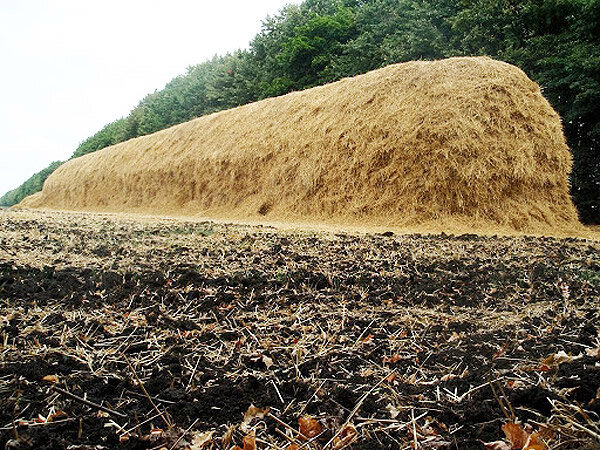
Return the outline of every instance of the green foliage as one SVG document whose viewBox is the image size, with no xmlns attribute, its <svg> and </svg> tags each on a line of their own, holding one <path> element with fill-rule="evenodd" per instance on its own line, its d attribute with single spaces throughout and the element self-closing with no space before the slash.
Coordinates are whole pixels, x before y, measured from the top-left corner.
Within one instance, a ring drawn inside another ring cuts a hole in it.
<svg viewBox="0 0 600 450">
<path fill-rule="evenodd" d="M 291 81 L 293 86 L 298 89 L 335 80 L 331 65 L 334 56 L 340 54 L 344 44 L 348 42 L 355 33 L 354 16 L 348 8 L 340 6 L 330 14 L 318 15 L 312 11 L 309 15 L 308 19 L 294 28 L 293 35 L 287 38 L 283 43 L 282 48 L 276 59 L 279 64 L 280 68 Z"/>
<path fill-rule="evenodd" d="M 210 113 L 365 72 L 391 63 L 419 59 L 434 59 L 459 55 L 488 55 L 517 65 L 542 86 L 545 95 L 563 118 L 565 133 L 574 157 L 574 168 L 571 181 L 574 200 L 584 221 L 600 222 L 600 78 L 600 0 L 305 0 L 301 5 L 288 5 L 276 15 L 265 19 L 261 30 L 250 43 L 249 49 L 221 56 L 188 68 L 186 73 L 175 78 L 161 90 L 148 95 L 125 118 L 115 121 L 81 143 L 73 155 L 77 157 L 115 143 L 146 134 Z"/>
<path fill-rule="evenodd" d="M 92 136 L 83 141 L 77 148 L 72 157 L 78 157 L 117 143 L 126 140 L 131 137 L 135 137 L 135 135 L 130 136 L 126 136 L 126 126 L 125 128 L 126 120 L 124 119 L 120 119 L 107 125 L 101 130 Z"/>
<path fill-rule="evenodd" d="M 574 165 L 571 181 L 573 198 L 583 221 L 600 223 L 600 58 L 600 0 L 463 0 L 458 13 L 449 21 L 452 25 L 452 45 L 457 54 L 487 54 L 514 64 L 520 67 L 543 87 L 545 95 L 562 117 L 565 134 L 574 156 Z"/>
<path fill-rule="evenodd" d="M 48 167 L 37 173 L 32 176 L 19 187 L 6 193 L 0 199 L 0 206 L 4 207 L 13 205 L 20 202 L 24 198 L 41 190 L 45 181 L 51 173 L 64 163 L 60 161 L 56 161 L 51 163 Z"/>
<path fill-rule="evenodd" d="M 355 12 L 357 33 L 355 38 L 348 42 L 343 48 L 342 54 L 335 60 L 336 74 L 340 76 L 351 76 L 393 63 L 412 60 L 442 58 L 451 54 L 449 42 L 450 26 L 448 20 L 454 12 L 453 2 L 410 0 L 374 0 L 359 4 Z"/>
<path fill-rule="evenodd" d="M 342 54 L 345 45 L 357 35 L 355 11 L 340 1 L 332 0 L 308 0 L 299 6 L 291 5 L 283 9 L 279 16 L 264 21 L 262 30 L 251 43 L 251 58 L 258 69 L 256 81 L 259 98 L 270 97 L 332 81 L 340 77 L 334 71 L 333 63 L 336 57 Z"/>
</svg>

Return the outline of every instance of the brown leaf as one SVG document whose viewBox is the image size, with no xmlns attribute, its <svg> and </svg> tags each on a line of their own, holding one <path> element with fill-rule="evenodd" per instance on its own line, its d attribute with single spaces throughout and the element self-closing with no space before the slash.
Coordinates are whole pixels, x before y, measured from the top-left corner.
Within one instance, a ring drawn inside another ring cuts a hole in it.
<svg viewBox="0 0 600 450">
<path fill-rule="evenodd" d="M 543 361 L 543 365 L 552 368 L 557 367 L 563 363 L 571 363 L 575 360 L 580 359 L 583 355 L 573 356 L 568 354 L 562 350 L 558 352 L 550 355 Z"/>
<path fill-rule="evenodd" d="M 374 336 L 373 334 L 370 334 L 368 335 L 362 339 L 361 338 L 361 342 L 366 343 L 370 341 L 371 341 Z"/>
<path fill-rule="evenodd" d="M 194 432 L 191 434 L 192 442 L 189 450 L 201 450 L 208 446 L 212 443 L 212 438 L 215 431 L 211 430 L 206 432 Z"/>
<path fill-rule="evenodd" d="M 525 431 L 521 425 L 510 421 L 502 426 L 502 429 L 511 445 L 512 449 L 523 449 L 527 442 L 529 438 L 529 434 Z"/>
<path fill-rule="evenodd" d="M 185 338 L 190 338 L 195 337 L 201 334 L 201 331 L 199 330 L 193 329 L 195 330 L 191 330 L 182 332 L 182 336 Z"/>
<path fill-rule="evenodd" d="M 384 357 L 382 358 L 382 362 L 383 364 L 388 363 L 395 363 L 402 359 L 400 355 L 398 354 L 393 354 L 392 356 L 388 357 Z"/>
<path fill-rule="evenodd" d="M 396 372 L 393 372 L 385 378 L 385 382 L 386 381 L 390 383 L 394 382 L 397 378 L 397 376 Z"/>
<path fill-rule="evenodd" d="M 243 432 L 247 432 L 250 430 L 250 426 L 251 422 L 255 419 L 262 419 L 269 412 L 269 408 L 262 409 L 255 406 L 251 404 L 245 413 L 243 421 L 240 428 Z"/>
<path fill-rule="evenodd" d="M 320 423 L 315 419 L 309 415 L 305 415 L 298 419 L 299 429 L 300 433 L 304 436 L 310 439 L 318 435 L 322 431 L 322 427 Z"/>
<path fill-rule="evenodd" d="M 591 357 L 598 358 L 600 358 L 600 346 L 592 349 L 586 349 L 586 354 Z"/>
<path fill-rule="evenodd" d="M 222 447 L 227 448 L 232 441 L 232 436 L 235 429 L 235 425 L 230 425 L 221 438 Z"/>
<path fill-rule="evenodd" d="M 512 390 L 517 389 L 521 389 L 526 387 L 526 385 L 523 381 L 517 380 L 513 380 L 511 381 L 507 381 L 506 384 L 506 388 Z"/>
<path fill-rule="evenodd" d="M 254 432 L 253 430 L 250 434 L 246 435 L 243 439 L 243 450 L 256 450 L 256 442 Z"/>
<path fill-rule="evenodd" d="M 50 415 L 47 419 L 48 422 L 54 421 L 54 420 L 66 417 L 69 415 L 67 413 L 61 410 L 57 410 L 57 411 Z"/>
<path fill-rule="evenodd" d="M 349 424 L 342 429 L 338 436 L 334 440 L 334 445 L 333 450 L 340 450 L 347 447 L 357 439 L 358 433 L 356 429 L 353 425 Z"/>
<path fill-rule="evenodd" d="M 238 339 L 235 344 L 235 350 L 238 351 L 240 350 L 243 344 L 243 339 Z"/>
<path fill-rule="evenodd" d="M 547 450 L 548 448 L 544 441 L 543 441 L 538 433 L 532 433 L 529 437 L 527 441 L 527 442 L 523 448 L 523 450 Z"/>
<path fill-rule="evenodd" d="M 262 360 L 266 367 L 268 369 L 274 365 L 272 358 L 269 357 L 265 355 L 260 355 L 262 356 Z"/>
</svg>

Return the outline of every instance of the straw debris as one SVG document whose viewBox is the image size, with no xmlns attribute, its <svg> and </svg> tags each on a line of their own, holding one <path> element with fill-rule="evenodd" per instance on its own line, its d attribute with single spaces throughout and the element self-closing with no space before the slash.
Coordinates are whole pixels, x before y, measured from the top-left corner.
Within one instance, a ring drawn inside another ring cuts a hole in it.
<svg viewBox="0 0 600 450">
<path fill-rule="evenodd" d="M 593 449 L 600 445 L 600 242 L 581 239 L 426 235 L 403 235 L 285 232 L 271 228 L 163 219 L 134 220 L 114 215 L 87 213 L 0 211 L 0 448 L 225 449 L 347 450 L 352 449 Z"/>
<path fill-rule="evenodd" d="M 538 86 L 516 67 L 484 57 L 466 57 L 429 62 L 422 61 L 397 64 L 331 84 L 262 101 L 207 116 L 149 135 L 121 143 L 70 161 L 59 168 L 47 181 L 42 192 L 21 202 L 24 207 L 111 212 L 136 212 L 236 219 L 250 219 L 395 226 L 446 225 L 455 224 L 474 231 L 500 229 L 543 234 L 581 230 L 569 192 L 568 179 L 572 164 L 559 117 L 542 95 Z"/>
</svg>

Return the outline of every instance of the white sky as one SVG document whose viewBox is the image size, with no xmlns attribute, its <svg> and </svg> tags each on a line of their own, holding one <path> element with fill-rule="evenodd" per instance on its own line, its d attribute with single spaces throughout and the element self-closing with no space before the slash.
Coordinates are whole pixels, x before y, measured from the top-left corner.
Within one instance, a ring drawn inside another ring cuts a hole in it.
<svg viewBox="0 0 600 450">
<path fill-rule="evenodd" d="M 19 185 L 36 172 L 46 167 L 51 161 L 68 159 L 80 142 L 110 122 L 128 114 L 145 95 L 163 87 L 171 79 L 184 72 L 188 66 L 198 64 L 215 55 L 245 47 L 258 31 L 265 16 L 277 14 L 284 5 L 301 0 L 163 0 L 0 0 L 0 196 Z"/>
</svg>

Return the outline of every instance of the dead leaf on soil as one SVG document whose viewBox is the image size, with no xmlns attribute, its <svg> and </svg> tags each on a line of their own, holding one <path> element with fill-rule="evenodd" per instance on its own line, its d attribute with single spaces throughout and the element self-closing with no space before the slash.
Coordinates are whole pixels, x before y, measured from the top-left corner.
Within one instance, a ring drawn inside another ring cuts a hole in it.
<svg viewBox="0 0 600 450">
<path fill-rule="evenodd" d="M 237 445 L 233 446 L 230 450 L 256 450 L 256 442 L 254 434 L 254 432 L 249 433 L 251 434 L 246 435 L 243 439 L 243 448 Z"/>
<path fill-rule="evenodd" d="M 528 441 L 529 436 L 527 432 L 523 429 L 522 425 L 512 422 L 508 422 L 501 427 L 508 441 L 510 442 L 512 449 L 522 449 Z"/>
<path fill-rule="evenodd" d="M 374 335 L 372 334 L 370 334 L 368 335 L 362 339 L 361 340 L 360 342 L 365 343 L 369 342 L 373 339 Z"/>
<path fill-rule="evenodd" d="M 243 439 L 243 450 L 256 450 L 256 442 L 254 432 L 253 430 L 250 434 L 246 435 Z"/>
<path fill-rule="evenodd" d="M 402 357 L 398 354 L 393 354 L 392 356 L 388 357 L 386 356 L 382 358 L 382 362 L 383 364 L 390 363 L 395 363 L 402 359 Z"/>
<path fill-rule="evenodd" d="M 240 427 L 241 430 L 246 433 L 250 430 L 250 426 L 251 422 L 255 419 L 262 419 L 269 412 L 269 408 L 262 409 L 255 406 L 251 404 L 244 415 L 243 421 Z"/>
<path fill-rule="evenodd" d="M 392 372 L 391 374 L 386 377 L 385 381 L 391 383 L 397 380 L 397 376 L 396 372 Z"/>
<path fill-rule="evenodd" d="M 531 434 L 524 429 L 522 425 L 512 422 L 508 422 L 501 427 L 510 443 L 513 450 L 545 450 L 548 448 L 537 432 Z"/>
<path fill-rule="evenodd" d="M 320 423 L 315 419 L 309 415 L 305 415 L 298 419 L 299 429 L 300 433 L 304 436 L 310 439 L 316 436 L 321 433 L 322 427 Z"/>
<path fill-rule="evenodd" d="M 266 367 L 268 369 L 274 365 L 272 358 L 269 357 L 264 355 L 260 355 L 262 356 L 262 360 Z"/>
<path fill-rule="evenodd" d="M 354 442 L 358 438 L 358 433 L 355 427 L 350 424 L 346 424 L 343 428 L 339 434 L 334 440 L 333 445 L 334 443 L 333 450 L 339 450 L 345 448 Z"/>
<path fill-rule="evenodd" d="M 192 442 L 189 450 L 202 450 L 207 446 L 211 444 L 213 435 L 215 431 L 211 430 L 206 432 L 196 432 L 192 433 Z"/>
<path fill-rule="evenodd" d="M 65 412 L 61 410 L 57 410 L 52 414 L 48 416 L 47 421 L 49 422 L 66 417 L 68 417 L 68 414 Z"/>
<path fill-rule="evenodd" d="M 583 355 L 571 356 L 573 355 L 568 354 L 562 350 L 554 354 L 549 355 L 543 362 L 543 365 L 550 368 L 557 367 L 563 363 L 571 363 L 575 360 L 579 359 L 583 357 Z"/>
<path fill-rule="evenodd" d="M 600 358 L 600 346 L 595 348 L 590 349 L 586 349 L 586 354 L 591 357 L 598 358 Z"/>
<path fill-rule="evenodd" d="M 538 433 L 532 433 L 529 437 L 527 442 L 525 446 L 524 445 L 523 450 L 547 450 L 548 448 L 544 441 L 541 438 Z"/>
<path fill-rule="evenodd" d="M 235 427 L 234 425 L 230 425 L 222 437 L 221 440 L 222 445 L 226 448 L 230 445 L 232 441 L 232 437 Z"/>
<path fill-rule="evenodd" d="M 386 406 L 391 418 L 394 419 L 399 416 L 399 415 L 401 411 L 393 405 L 391 403 Z"/>
<path fill-rule="evenodd" d="M 519 380 L 512 380 L 506 382 L 506 388 L 512 390 L 525 388 L 527 386 L 526 385 L 523 381 Z"/>
</svg>

